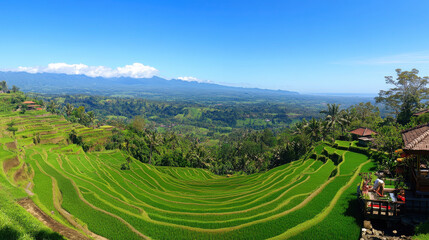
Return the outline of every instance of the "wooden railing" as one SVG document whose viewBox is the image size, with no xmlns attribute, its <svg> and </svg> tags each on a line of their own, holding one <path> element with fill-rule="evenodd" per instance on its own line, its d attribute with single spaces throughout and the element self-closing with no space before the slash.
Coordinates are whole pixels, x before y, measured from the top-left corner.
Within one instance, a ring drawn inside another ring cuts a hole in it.
<svg viewBox="0 0 429 240">
<path fill-rule="evenodd" d="M 383 200 L 371 200 L 363 199 L 364 207 L 364 214 L 370 217 L 374 217 L 374 216 L 383 218 L 396 217 L 400 215 L 404 208 L 404 203 L 402 202 L 394 202 Z"/>
</svg>

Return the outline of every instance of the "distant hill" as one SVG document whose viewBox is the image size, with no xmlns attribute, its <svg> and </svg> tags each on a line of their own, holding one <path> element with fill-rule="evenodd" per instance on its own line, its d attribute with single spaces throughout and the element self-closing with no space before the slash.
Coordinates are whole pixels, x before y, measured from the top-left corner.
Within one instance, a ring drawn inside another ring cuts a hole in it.
<svg viewBox="0 0 429 240">
<path fill-rule="evenodd" d="M 25 72 L 0 72 L 0 81 L 3 80 L 7 81 L 9 86 L 15 85 L 20 87 L 23 92 L 34 92 L 50 94 L 82 94 L 80 93 L 113 96 L 145 97 L 155 99 L 193 99 L 229 100 L 266 99 L 274 98 L 279 99 L 288 98 L 299 95 L 297 92 L 278 90 L 269 90 L 253 88 L 232 87 L 209 83 L 190 82 L 176 79 L 168 80 L 155 76 L 151 78 L 140 78 L 140 79 L 125 77 L 115 78 L 89 77 L 85 75 L 73 75 L 49 73 L 39 73 L 33 74 Z"/>
</svg>

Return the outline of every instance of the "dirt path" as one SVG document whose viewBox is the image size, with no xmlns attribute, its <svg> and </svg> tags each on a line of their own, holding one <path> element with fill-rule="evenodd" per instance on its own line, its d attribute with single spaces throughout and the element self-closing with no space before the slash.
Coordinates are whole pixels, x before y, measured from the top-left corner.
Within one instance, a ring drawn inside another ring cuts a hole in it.
<svg viewBox="0 0 429 240">
<path fill-rule="evenodd" d="M 31 199 L 23 199 L 18 201 L 18 205 L 19 204 L 40 221 L 50 228 L 54 231 L 59 233 L 64 236 L 68 239 L 73 240 L 89 240 L 91 239 L 85 236 L 81 233 L 75 230 L 71 229 L 56 221 L 41 210 L 37 207 Z"/>
<path fill-rule="evenodd" d="M 30 189 L 32 184 L 33 183 L 29 182 L 26 187 L 25 189 L 26 193 L 30 196 L 33 196 L 34 194 Z"/>
</svg>

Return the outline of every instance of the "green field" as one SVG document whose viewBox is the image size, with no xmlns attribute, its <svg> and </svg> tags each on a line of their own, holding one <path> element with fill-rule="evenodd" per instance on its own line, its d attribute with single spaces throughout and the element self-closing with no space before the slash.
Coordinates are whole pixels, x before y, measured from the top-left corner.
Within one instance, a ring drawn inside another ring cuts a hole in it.
<svg viewBox="0 0 429 240">
<path fill-rule="evenodd" d="M 85 232 L 86 227 L 92 232 L 110 239 L 282 239 L 358 239 L 361 225 L 347 212 L 357 211 L 355 191 L 359 172 L 368 170 L 374 166 L 365 155 L 335 148 L 324 144 L 315 147 L 313 156 L 325 156 L 324 161 L 309 158 L 301 159 L 265 172 L 251 175 L 218 176 L 204 169 L 163 167 L 157 167 L 132 160 L 129 170 L 120 170 L 127 157 L 125 153 L 117 151 L 84 152 L 81 147 L 67 144 L 67 134 L 73 128 L 87 141 L 96 144 L 101 143 L 110 133 L 110 127 L 94 129 L 67 122 L 61 117 L 41 111 L 29 112 L 25 114 L 6 112 L 0 113 L 0 148 L 2 159 L 1 189 L 8 184 L 16 193 L 11 198 L 21 198 L 25 196 L 23 189 L 32 181 L 33 200 L 40 208 L 54 217 L 57 221 Z M 15 137 L 5 129 L 12 120 L 18 128 Z M 42 142 L 36 145 L 32 138 L 37 134 L 41 135 Z M 329 159 L 336 156 L 341 159 Z"/>
</svg>

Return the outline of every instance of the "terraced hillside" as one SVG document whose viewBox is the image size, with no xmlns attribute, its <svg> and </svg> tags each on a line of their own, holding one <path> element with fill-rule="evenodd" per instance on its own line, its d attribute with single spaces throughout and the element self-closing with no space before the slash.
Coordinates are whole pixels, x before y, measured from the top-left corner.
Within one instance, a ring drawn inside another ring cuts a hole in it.
<svg viewBox="0 0 429 240">
<path fill-rule="evenodd" d="M 78 145 L 67 145 L 66 137 L 69 130 L 76 128 L 81 133 L 93 132 L 87 136 L 96 143 L 108 135 L 108 131 L 88 129 L 67 122 L 60 117 L 43 112 L 28 112 L 24 114 L 9 112 L 0 114 L 0 160 L 2 164 L 1 183 L 24 189 L 38 206 L 57 221 L 94 237 L 93 233 L 111 239 L 283 239 L 291 238 L 306 239 L 351 239 L 359 237 L 360 227 L 353 214 L 356 186 L 359 180 L 358 173 L 373 167 L 373 163 L 365 155 L 321 144 L 307 157 L 260 174 L 226 177 L 215 175 L 203 169 L 159 167 L 132 161 L 129 170 L 120 170 L 127 156 L 118 151 L 84 152 Z M 6 131 L 7 125 L 12 120 L 18 128 L 16 134 Z M 33 139 L 38 133 L 42 141 L 36 145 Z"/>
</svg>

